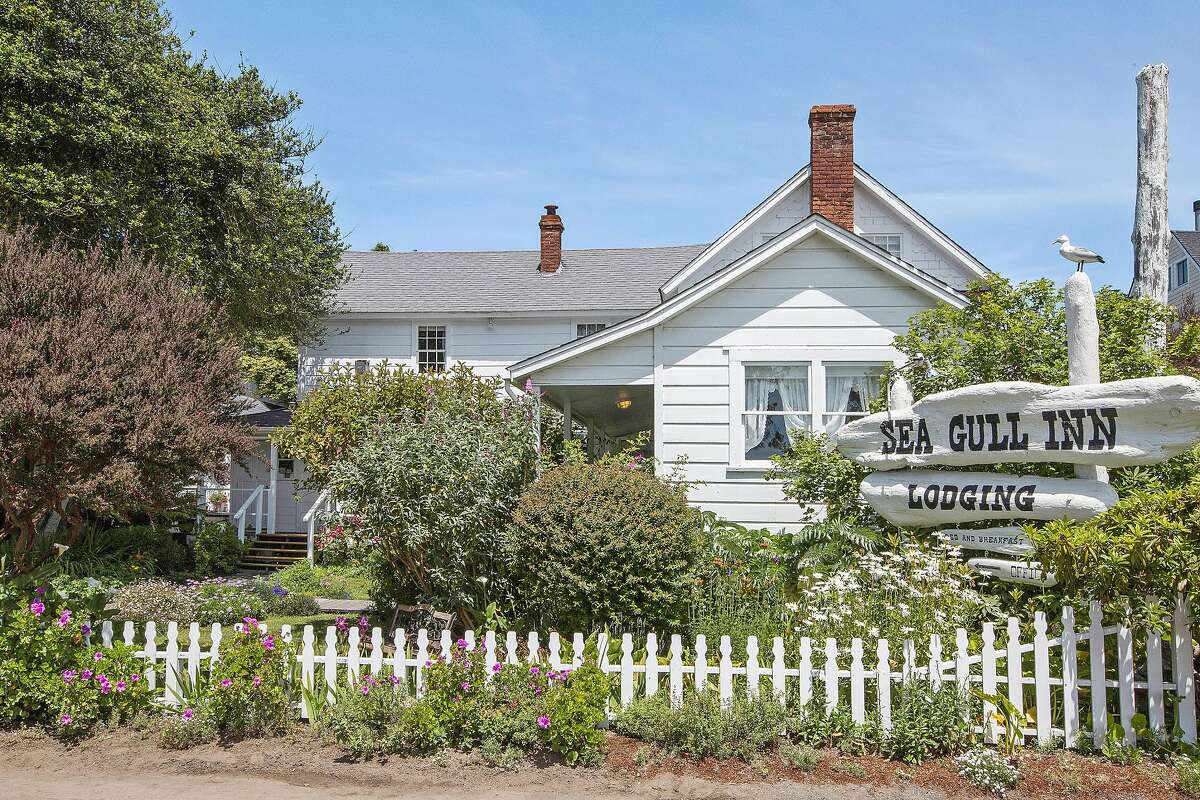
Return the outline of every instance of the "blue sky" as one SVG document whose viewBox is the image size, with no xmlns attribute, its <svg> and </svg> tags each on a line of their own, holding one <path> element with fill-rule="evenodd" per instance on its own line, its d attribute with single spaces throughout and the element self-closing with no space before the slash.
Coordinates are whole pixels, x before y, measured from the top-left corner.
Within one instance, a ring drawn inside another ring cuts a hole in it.
<svg viewBox="0 0 1200 800">
<path fill-rule="evenodd" d="M 714 239 L 808 160 L 807 110 L 813 103 L 848 102 L 856 104 L 856 160 L 992 268 L 1012 277 L 1065 276 L 1068 269 L 1049 242 L 1062 232 L 1107 256 L 1096 281 L 1128 287 L 1136 155 L 1134 74 L 1143 64 L 1164 61 L 1171 67 L 1170 186 L 1172 228 L 1192 227 L 1191 203 L 1200 196 L 1200 11 L 1194 3 L 707 3 L 482 3 L 166 0 L 190 49 L 229 71 L 244 57 L 281 90 L 296 90 L 305 101 L 296 121 L 325 139 L 309 165 L 336 202 L 338 222 L 356 250 L 384 240 L 395 249 L 534 249 L 542 204 L 560 204 L 567 248 L 695 243 Z"/>
</svg>

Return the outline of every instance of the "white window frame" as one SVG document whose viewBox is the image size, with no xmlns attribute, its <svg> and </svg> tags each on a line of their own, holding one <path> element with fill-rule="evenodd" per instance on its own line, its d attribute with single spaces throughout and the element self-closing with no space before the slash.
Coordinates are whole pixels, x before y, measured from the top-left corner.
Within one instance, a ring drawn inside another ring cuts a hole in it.
<svg viewBox="0 0 1200 800">
<path fill-rule="evenodd" d="M 904 255 L 904 234 L 900 232 L 865 232 L 860 235 L 865 239 L 894 257 L 903 259 Z M 895 254 L 884 244 L 877 241 L 875 237 L 884 238 L 896 237 L 898 250 Z"/>
<path fill-rule="evenodd" d="M 575 335 L 576 339 L 586 338 L 605 329 L 609 326 L 607 321 L 588 320 L 584 321 L 574 321 Z M 595 328 L 587 333 L 579 333 L 582 328 Z"/>
<path fill-rule="evenodd" d="M 769 460 L 746 460 L 742 416 L 745 412 L 745 368 L 746 364 L 767 363 L 771 364 L 802 363 L 809 365 L 809 413 L 813 431 L 817 431 L 827 412 L 825 363 L 835 363 L 841 365 L 858 362 L 875 365 L 887 365 L 901 363 L 906 359 L 894 347 L 835 348 L 816 347 L 802 348 L 731 348 L 726 351 L 729 362 L 729 428 L 728 433 L 729 467 L 736 470 L 761 471 L 770 469 L 773 465 Z"/>
<path fill-rule="evenodd" d="M 423 372 L 421 368 L 421 355 L 420 336 L 422 328 L 440 328 L 442 332 L 442 372 L 448 371 L 451 365 L 449 356 L 450 332 L 449 326 L 443 323 L 431 322 L 414 322 L 413 327 L 413 336 L 412 347 L 414 370 L 419 373 Z"/>
<path fill-rule="evenodd" d="M 1170 289 L 1176 289 L 1189 284 L 1190 278 L 1188 266 L 1188 259 L 1185 257 L 1174 262 L 1170 271 L 1171 283 Z M 1183 281 L 1179 280 L 1182 274 Z"/>
</svg>

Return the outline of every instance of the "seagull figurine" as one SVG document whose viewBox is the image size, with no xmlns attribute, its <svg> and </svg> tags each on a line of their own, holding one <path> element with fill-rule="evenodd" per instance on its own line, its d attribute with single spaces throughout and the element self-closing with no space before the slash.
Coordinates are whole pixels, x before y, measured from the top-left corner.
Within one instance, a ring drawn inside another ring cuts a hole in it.
<svg viewBox="0 0 1200 800">
<path fill-rule="evenodd" d="M 1091 250 L 1071 244 L 1069 238 L 1065 234 L 1058 237 L 1053 243 L 1060 245 L 1059 252 L 1061 256 L 1077 265 L 1077 271 L 1083 271 L 1084 265 L 1090 263 L 1105 263 L 1104 258 Z"/>
</svg>

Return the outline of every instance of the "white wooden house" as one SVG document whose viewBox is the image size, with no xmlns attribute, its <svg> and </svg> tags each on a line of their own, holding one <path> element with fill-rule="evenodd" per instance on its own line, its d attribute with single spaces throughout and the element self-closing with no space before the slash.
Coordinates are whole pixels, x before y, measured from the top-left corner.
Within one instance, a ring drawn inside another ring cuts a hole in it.
<svg viewBox="0 0 1200 800">
<path fill-rule="evenodd" d="M 900 357 L 891 342 L 912 314 L 940 303 L 966 304 L 961 289 L 989 272 L 985 266 L 853 161 L 854 106 L 816 106 L 810 111 L 811 161 L 710 244 L 658 248 L 561 250 L 563 224 L 554 205 L 540 218 L 540 250 L 474 253 L 347 253 L 352 279 L 339 295 L 346 312 L 327 320 L 324 341 L 301 349 L 298 387 L 303 394 L 333 362 L 365 369 L 382 360 L 424 370 L 462 363 L 521 387 L 531 381 L 547 401 L 585 429 L 595 449 L 642 430 L 652 432 L 654 454 L 663 461 L 686 459 L 694 502 L 738 523 L 778 528 L 796 524 L 801 510 L 763 477 L 771 455 L 785 450 L 795 429 L 833 429 L 880 393 L 879 372 Z M 277 525 L 304 512 L 277 492 L 272 501 Z"/>
<path fill-rule="evenodd" d="M 1200 313 L 1200 199 L 1193 202 L 1194 230 L 1172 230 L 1171 245 L 1169 259 L 1168 303 L 1184 314 L 1191 315 Z"/>
</svg>

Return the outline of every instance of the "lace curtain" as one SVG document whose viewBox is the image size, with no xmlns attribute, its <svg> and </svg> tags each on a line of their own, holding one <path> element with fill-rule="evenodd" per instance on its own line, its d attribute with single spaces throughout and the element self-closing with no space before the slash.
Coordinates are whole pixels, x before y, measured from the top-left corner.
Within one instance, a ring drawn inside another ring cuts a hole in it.
<svg viewBox="0 0 1200 800">
<path fill-rule="evenodd" d="M 747 412 L 755 411 L 784 412 L 772 414 L 756 414 L 748 413 L 743 415 L 746 457 L 751 460 L 765 460 L 772 455 L 790 450 L 790 436 L 796 429 L 808 429 L 807 414 L 795 414 L 786 412 L 810 412 L 808 367 L 804 365 L 747 365 L 745 369 L 745 408 Z"/>
<path fill-rule="evenodd" d="M 880 395 L 880 374 L 863 373 L 859 374 L 840 373 L 833 369 L 828 369 L 826 375 L 826 403 L 828 412 L 845 412 L 849 414 L 859 414 L 866 413 L 870 403 Z M 847 416 L 840 414 L 836 416 L 826 416 L 824 426 L 826 432 L 832 434 L 847 421 Z"/>
</svg>

